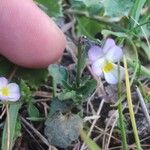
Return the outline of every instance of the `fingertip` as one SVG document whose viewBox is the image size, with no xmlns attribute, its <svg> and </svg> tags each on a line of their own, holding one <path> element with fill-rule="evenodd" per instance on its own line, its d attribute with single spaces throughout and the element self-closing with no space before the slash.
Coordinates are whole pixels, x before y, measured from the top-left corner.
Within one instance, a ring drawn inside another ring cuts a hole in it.
<svg viewBox="0 0 150 150">
<path fill-rule="evenodd" d="M 66 44 L 65 37 L 63 33 L 49 17 L 42 11 L 30 0 L 26 1 L 27 0 L 22 0 L 20 4 L 20 0 L 11 0 L 13 1 L 5 0 L 1 0 L 0 3 L 1 3 L 0 10 L 0 19 L 1 17 L 0 26 L 0 50 L 1 54 L 8 58 L 11 61 L 18 65 L 31 68 L 41 68 L 46 67 L 50 64 L 56 61 L 62 54 Z"/>
</svg>

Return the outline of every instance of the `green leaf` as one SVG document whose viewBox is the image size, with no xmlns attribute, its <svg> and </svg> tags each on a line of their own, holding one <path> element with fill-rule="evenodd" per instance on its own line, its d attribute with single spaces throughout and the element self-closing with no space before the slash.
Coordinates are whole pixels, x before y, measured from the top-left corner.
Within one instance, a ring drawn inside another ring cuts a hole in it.
<svg viewBox="0 0 150 150">
<path fill-rule="evenodd" d="M 140 70 L 138 72 L 139 76 L 146 77 L 148 77 L 149 79 L 150 75 L 150 70 L 143 66 L 139 64 L 138 70 Z M 132 67 L 134 70 L 136 66 L 136 62 L 132 61 L 134 60 L 128 59 L 127 60 L 127 61 L 130 67 Z"/>
<path fill-rule="evenodd" d="M 71 4 L 72 8 L 81 9 L 85 9 L 85 5 L 86 6 L 84 2 L 86 1 L 83 0 L 69 0 L 70 4 Z"/>
<path fill-rule="evenodd" d="M 146 43 L 142 41 L 140 42 L 139 40 L 136 44 L 138 47 L 142 48 L 142 49 L 143 51 L 141 51 L 138 53 L 142 52 L 141 53 L 142 56 L 144 50 L 144 53 L 145 51 L 146 57 L 144 57 L 148 59 L 149 62 L 150 60 L 150 50 Z"/>
<path fill-rule="evenodd" d="M 66 148 L 71 145 L 72 142 L 78 139 L 80 132 L 83 126 L 82 119 L 77 115 L 71 114 L 67 115 L 63 115 L 60 113 L 54 115 L 53 116 L 48 118 L 45 123 L 45 127 L 46 125 L 44 132 L 47 137 L 50 144 L 57 146 L 61 148 Z"/>
<path fill-rule="evenodd" d="M 55 84 L 59 84 L 63 85 L 63 82 L 66 81 L 67 81 L 68 77 L 68 72 L 65 67 L 55 64 L 51 64 L 53 65 L 49 65 L 48 69 L 49 73 L 53 78 L 53 80 L 57 83 Z"/>
<path fill-rule="evenodd" d="M 63 90 L 63 92 L 61 92 L 58 96 L 59 99 L 61 100 L 65 100 L 66 103 L 66 99 L 67 100 L 71 102 L 73 101 L 73 104 L 77 106 L 78 106 L 79 104 L 80 106 L 83 101 L 83 95 L 78 91 L 75 90 L 77 89 L 73 90 L 69 91 L 71 90 L 65 90 L 67 89 Z"/>
<path fill-rule="evenodd" d="M 43 81 L 45 81 L 48 76 L 48 72 L 47 69 L 33 69 L 19 68 L 17 71 L 16 75 L 20 78 L 24 80 L 25 80 L 26 83 L 31 86 L 31 87 L 36 89 L 37 88 L 41 85 Z"/>
<path fill-rule="evenodd" d="M 35 106 L 31 103 L 29 103 L 28 108 L 28 112 L 29 116 L 34 118 L 38 118 L 40 115 L 39 111 L 36 106 Z"/>
<path fill-rule="evenodd" d="M 74 90 L 66 90 L 66 89 L 58 95 L 58 98 L 61 100 L 73 100 L 73 102 L 77 105 L 81 104 L 81 103 L 87 99 L 92 93 L 95 89 L 97 84 L 95 80 L 89 80 L 85 82 L 83 86 L 82 84 L 79 88 L 74 88 Z"/>
<path fill-rule="evenodd" d="M 17 118 L 15 129 L 14 136 L 14 142 L 21 134 L 21 122 L 19 118 Z"/>
<path fill-rule="evenodd" d="M 63 16 L 62 9 L 62 0 L 36 0 L 36 3 L 37 1 L 40 5 L 38 6 L 42 6 L 40 8 L 44 10 L 49 16 L 53 17 L 58 18 Z"/>
<path fill-rule="evenodd" d="M 70 111 L 71 106 L 71 102 L 69 101 L 61 101 L 61 99 L 55 98 L 53 98 L 51 103 L 50 108 L 49 116 L 53 115 L 57 112 L 66 113 Z"/>
<path fill-rule="evenodd" d="M 87 6 L 85 7 L 89 7 L 93 5 L 97 5 L 100 4 L 99 0 L 91 0 L 93 1 L 89 0 L 70 0 L 70 1 L 72 5 L 72 7 L 76 7 L 74 6 L 79 7 L 82 5 L 80 4 Z"/>
<path fill-rule="evenodd" d="M 139 16 L 140 18 L 141 11 L 146 1 L 147 0 L 135 0 L 133 7 L 131 11 L 130 17 L 131 15 L 132 18 L 130 20 L 131 23 L 132 21 L 133 25 L 131 25 L 135 27 L 137 24 L 136 22 L 140 21 L 139 20 Z M 133 21 L 134 18 L 135 21 Z"/>
<path fill-rule="evenodd" d="M 122 32 L 115 32 L 108 30 L 104 30 L 106 29 L 102 30 L 101 34 L 106 38 L 110 36 L 111 35 L 112 35 L 123 38 L 127 37 L 127 34 L 126 34 Z"/>
<path fill-rule="evenodd" d="M 86 7 L 92 7 L 95 8 L 97 6 L 101 7 L 102 3 L 99 0 L 92 0 L 92 1 L 91 0 L 80 0 L 80 1 L 83 1 L 84 4 Z M 79 1 L 79 0 L 78 0 Z"/>
<path fill-rule="evenodd" d="M 149 6 L 150 4 L 150 0 L 147 0 L 146 2 L 146 6 Z"/>
<path fill-rule="evenodd" d="M 16 135 L 17 137 L 16 131 L 18 124 L 18 119 L 17 121 L 18 113 L 18 112 L 21 106 L 21 103 L 19 102 L 15 102 L 17 103 L 10 104 L 9 111 L 8 109 L 9 113 L 9 117 L 10 121 L 9 119 L 10 125 L 10 147 L 11 149 L 14 144 L 15 139 L 17 138 Z M 7 120 L 4 125 L 3 133 L 2 138 L 2 143 L 1 148 L 2 150 L 6 150 L 7 148 L 7 134 L 8 136 L 7 129 Z"/>
<path fill-rule="evenodd" d="M 99 22 L 96 21 L 89 18 L 83 17 L 77 17 L 77 24 L 78 22 L 77 27 L 77 34 L 79 38 L 81 35 L 84 35 L 88 37 L 89 38 L 94 39 L 95 35 L 101 32 L 101 31 L 104 27 L 104 25 L 103 25 Z"/>
<path fill-rule="evenodd" d="M 23 100 L 27 102 L 29 102 L 32 98 L 32 93 L 29 86 L 26 84 L 24 80 L 21 80 L 20 87 L 21 88 L 21 92 L 22 100 Z"/>
<path fill-rule="evenodd" d="M 86 143 L 89 149 L 90 150 L 101 150 L 101 149 L 93 140 L 89 138 L 83 130 L 80 131 L 80 136 L 82 140 Z"/>
<path fill-rule="evenodd" d="M 86 82 L 84 86 L 81 86 L 78 90 L 82 95 L 83 99 L 85 99 L 89 97 L 96 88 L 97 82 L 94 80 L 90 80 Z"/>
<path fill-rule="evenodd" d="M 81 82 L 81 77 L 84 70 L 86 66 L 87 52 L 87 47 L 85 43 L 85 39 L 84 38 L 80 38 L 80 41 L 78 50 L 78 54 L 77 59 L 78 59 L 77 64 L 77 69 L 76 73 L 77 71 L 76 76 L 76 86 L 79 87 Z"/>
<path fill-rule="evenodd" d="M 131 0 L 105 0 L 104 3 L 104 7 L 105 11 L 104 16 L 115 17 L 119 17 L 128 16 L 129 13 L 134 3 L 133 2 L 135 1 Z"/>
<path fill-rule="evenodd" d="M 75 84 L 74 83 L 70 84 L 69 82 L 63 81 L 63 85 L 64 89 L 68 90 L 69 91 L 73 90 L 75 86 Z M 73 81 L 72 80 L 72 82 L 73 82 Z"/>
<path fill-rule="evenodd" d="M 150 37 L 150 14 L 148 13 L 144 15 L 144 16 L 140 18 L 138 24 L 139 22 L 139 24 L 138 28 L 135 28 L 135 32 L 138 36 L 143 38 L 144 36 L 144 39 L 146 35 L 147 38 Z M 141 29 L 142 26 L 143 29 Z M 143 32 L 144 30 L 144 34 Z"/>
<path fill-rule="evenodd" d="M 21 79 L 26 80 L 24 81 L 33 88 L 37 88 L 46 78 L 48 74 L 48 71 L 45 69 L 28 69 L 20 67 L 19 67 L 16 72 L 16 76 Z M 13 70 L 13 65 L 15 68 L 15 65 L 14 65 L 2 57 L 1 56 L 0 63 L 0 76 L 9 76 L 10 74 Z"/>
<path fill-rule="evenodd" d="M 9 74 L 13 71 L 13 67 L 14 65 L 4 58 L 2 57 L 0 57 L 0 69 L 1 67 L 0 72 L 0 76 L 6 76 L 4 77 L 11 75 Z"/>
<path fill-rule="evenodd" d="M 103 4 L 98 0 L 70 0 L 71 5 L 73 9 L 75 9 L 79 10 L 86 11 L 91 15 L 96 15 L 100 14 L 101 11 L 103 7 Z"/>
<path fill-rule="evenodd" d="M 73 91 L 71 91 L 65 90 L 59 94 L 58 97 L 61 101 L 62 100 L 74 99 L 74 98 L 76 95 L 76 91 L 71 90 Z"/>
</svg>

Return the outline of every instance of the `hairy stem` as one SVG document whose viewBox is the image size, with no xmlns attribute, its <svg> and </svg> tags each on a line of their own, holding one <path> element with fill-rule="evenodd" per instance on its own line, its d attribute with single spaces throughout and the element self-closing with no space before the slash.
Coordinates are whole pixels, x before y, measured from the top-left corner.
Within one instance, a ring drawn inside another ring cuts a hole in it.
<svg viewBox="0 0 150 150">
<path fill-rule="evenodd" d="M 121 131 L 122 141 L 123 150 L 128 150 L 127 140 L 126 137 L 126 133 L 124 119 L 123 113 L 122 110 L 123 112 L 122 101 L 120 101 L 118 105 L 119 120 L 120 126 Z M 118 85 L 118 100 L 122 99 L 121 98 L 122 93 L 121 92 L 121 88 L 120 73 L 120 65 L 118 62 L 118 76 L 119 80 Z"/>
</svg>

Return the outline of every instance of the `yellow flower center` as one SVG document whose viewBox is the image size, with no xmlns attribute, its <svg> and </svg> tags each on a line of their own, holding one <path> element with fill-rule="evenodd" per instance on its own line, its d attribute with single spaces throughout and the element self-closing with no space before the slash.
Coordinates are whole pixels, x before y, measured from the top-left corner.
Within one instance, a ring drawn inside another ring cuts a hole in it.
<svg viewBox="0 0 150 150">
<path fill-rule="evenodd" d="M 0 91 L 1 91 L 3 96 L 8 96 L 9 95 L 9 91 L 8 87 L 3 87 Z"/>
<path fill-rule="evenodd" d="M 103 70 L 103 71 L 107 73 L 111 71 L 113 68 L 113 64 L 109 62 L 108 62 L 104 65 Z"/>
</svg>

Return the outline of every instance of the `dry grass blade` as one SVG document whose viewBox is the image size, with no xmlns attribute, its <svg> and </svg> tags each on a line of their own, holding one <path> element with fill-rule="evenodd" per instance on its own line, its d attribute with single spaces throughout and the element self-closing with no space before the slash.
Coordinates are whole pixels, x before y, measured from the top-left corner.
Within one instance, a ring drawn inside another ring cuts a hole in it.
<svg viewBox="0 0 150 150">
<path fill-rule="evenodd" d="M 126 57 L 124 55 L 124 61 L 125 75 L 126 89 L 128 106 L 130 115 L 131 121 L 132 126 L 135 139 L 136 145 L 138 150 L 139 150 L 143 149 L 141 147 L 139 138 L 136 124 L 135 119 L 133 108 L 132 100 L 131 95 L 130 85 L 129 78 L 128 70 L 127 65 Z"/>
<path fill-rule="evenodd" d="M 90 136 L 92 131 L 93 130 L 96 123 L 98 119 L 96 117 L 94 121 L 93 119 L 93 122 L 87 135 L 88 136 Z M 99 116 L 104 103 L 104 99 L 103 99 L 100 104 L 98 109 L 96 115 Z M 83 145 L 82 145 L 80 150 L 84 150 L 85 148 L 85 144 L 83 142 Z"/>
<path fill-rule="evenodd" d="M 41 140 L 41 142 L 42 140 L 44 144 L 45 143 L 48 147 L 52 147 L 52 148 L 54 147 L 50 145 L 45 137 L 37 130 L 29 123 L 22 117 L 21 118 L 22 122 L 32 130 Z"/>
<path fill-rule="evenodd" d="M 116 110 L 111 116 L 108 121 L 105 127 L 104 133 L 105 132 L 106 134 L 109 129 L 107 128 L 111 125 L 109 124 L 112 124 L 112 121 L 116 122 L 115 121 L 118 115 L 118 112 Z M 103 148 L 105 148 L 106 135 L 104 134 L 102 145 Z M 114 120 L 114 118 L 115 118 L 115 119 Z M 109 133 L 109 135 L 110 135 L 110 134 Z"/>
<path fill-rule="evenodd" d="M 138 87 L 136 89 L 139 99 L 143 112 L 149 125 L 149 130 L 150 128 L 150 116 L 145 103 L 142 95 Z"/>
<path fill-rule="evenodd" d="M 23 128 L 27 131 L 25 132 L 29 132 L 28 133 L 33 139 L 36 143 L 37 145 L 38 143 L 38 148 L 39 146 L 41 150 L 45 150 L 44 149 L 40 144 L 39 142 L 28 128 L 23 124 L 22 123 Z"/>
<path fill-rule="evenodd" d="M 105 149 L 109 149 L 109 146 L 111 138 L 113 131 L 114 128 L 117 122 L 118 118 L 118 116 L 117 116 L 113 124 L 112 123 L 112 128 L 111 128 L 108 140 L 107 144 L 105 144 Z"/>
</svg>

